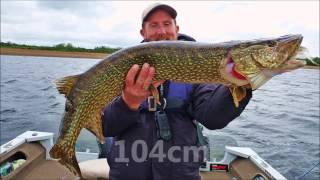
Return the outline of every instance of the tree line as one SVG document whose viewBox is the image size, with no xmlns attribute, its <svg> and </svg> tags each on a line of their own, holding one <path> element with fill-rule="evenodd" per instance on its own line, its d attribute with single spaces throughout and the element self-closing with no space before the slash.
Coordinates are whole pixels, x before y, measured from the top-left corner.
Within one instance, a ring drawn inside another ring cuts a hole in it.
<svg viewBox="0 0 320 180">
<path fill-rule="evenodd" d="M 18 44 L 10 42 L 1 42 L 1 48 L 17 48 L 26 49 L 45 50 L 54 50 L 58 51 L 77 52 L 85 52 L 104 53 L 112 53 L 122 48 L 112 48 L 104 46 L 94 47 L 96 48 L 90 49 L 80 47 L 76 47 L 70 43 L 62 43 L 52 46 L 40 46 L 32 45 Z"/>
</svg>

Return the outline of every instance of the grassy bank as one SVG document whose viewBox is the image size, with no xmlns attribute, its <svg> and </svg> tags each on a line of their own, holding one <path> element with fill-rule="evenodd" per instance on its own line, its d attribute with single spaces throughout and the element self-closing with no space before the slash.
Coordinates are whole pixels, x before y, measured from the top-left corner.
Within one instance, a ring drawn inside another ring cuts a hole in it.
<svg viewBox="0 0 320 180">
<path fill-rule="evenodd" d="M 105 58 L 107 55 L 107 53 L 103 53 L 83 52 L 68 52 L 64 51 L 46 50 L 27 49 L 13 48 L 2 48 L 1 46 L 0 50 L 0 54 L 3 55 L 7 55 L 26 56 L 35 56 L 54 57 L 61 57 L 80 58 L 84 58 L 101 59 Z"/>
<path fill-rule="evenodd" d="M 84 58 L 104 59 L 107 55 L 112 53 L 120 49 L 121 48 L 112 48 L 103 46 L 92 48 L 94 49 L 89 49 L 80 47 L 76 47 L 69 43 L 63 44 L 65 43 L 55 45 L 53 46 L 38 46 L 32 45 L 18 44 L 10 42 L 1 42 L 0 47 L 0 54 L 3 55 L 7 55 L 30 56 L 36 56 L 57 57 L 61 57 Z"/>
<path fill-rule="evenodd" d="M 1 48 L 14 48 L 23 49 L 42 50 L 58 51 L 69 52 L 81 52 L 100 53 L 104 53 L 109 54 L 114 52 L 120 49 L 121 48 L 113 48 L 102 46 L 96 47 L 92 49 L 84 48 L 80 47 L 76 47 L 70 43 L 63 43 L 52 46 L 38 46 L 32 45 L 18 44 L 10 42 L 1 42 L 0 45 Z"/>
</svg>

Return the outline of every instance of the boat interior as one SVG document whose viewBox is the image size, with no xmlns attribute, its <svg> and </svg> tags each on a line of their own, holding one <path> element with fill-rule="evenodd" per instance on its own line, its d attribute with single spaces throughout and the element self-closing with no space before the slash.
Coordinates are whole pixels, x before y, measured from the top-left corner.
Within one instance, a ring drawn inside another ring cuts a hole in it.
<svg viewBox="0 0 320 180">
<path fill-rule="evenodd" d="M 3 156 L 0 157 L 0 164 L 17 159 L 25 159 L 26 161 L 18 168 L 10 173 L 6 176 L 2 177 L 4 180 L 15 179 L 19 180 L 26 179 L 78 179 L 67 168 L 55 160 L 46 160 L 46 150 L 39 142 L 28 142 L 20 145 L 16 148 Z M 257 179 L 261 177 L 266 180 L 271 179 L 267 174 L 260 169 L 251 161 L 248 158 L 238 157 L 226 166 L 216 164 L 212 164 L 210 168 L 211 170 L 206 172 L 201 170 L 200 174 L 202 180 L 246 180 Z M 89 179 L 105 180 L 108 179 L 108 174 L 109 168 L 106 159 L 95 159 L 84 161 L 79 163 L 84 178 Z M 93 165 L 101 168 L 92 168 Z"/>
</svg>

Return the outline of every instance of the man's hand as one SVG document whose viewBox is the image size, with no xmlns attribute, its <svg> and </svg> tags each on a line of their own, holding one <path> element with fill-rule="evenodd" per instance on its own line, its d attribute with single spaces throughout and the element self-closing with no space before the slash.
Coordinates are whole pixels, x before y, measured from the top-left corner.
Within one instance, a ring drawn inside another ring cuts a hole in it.
<svg viewBox="0 0 320 180">
<path fill-rule="evenodd" d="M 138 109 L 140 105 L 151 93 L 149 88 L 151 84 L 156 88 L 165 81 L 162 81 L 152 82 L 152 80 L 155 74 L 155 68 L 150 66 L 150 65 L 146 63 L 142 65 L 141 71 L 139 65 L 133 65 L 128 72 L 125 81 L 125 85 L 124 89 L 122 93 L 122 97 L 124 101 L 130 109 L 134 110 L 138 110 Z"/>
</svg>

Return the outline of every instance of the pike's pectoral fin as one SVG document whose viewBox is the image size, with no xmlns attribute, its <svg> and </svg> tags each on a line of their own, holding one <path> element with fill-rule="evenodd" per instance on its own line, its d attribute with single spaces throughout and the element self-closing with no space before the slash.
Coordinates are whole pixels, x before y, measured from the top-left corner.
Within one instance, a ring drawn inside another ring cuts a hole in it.
<svg viewBox="0 0 320 180">
<path fill-rule="evenodd" d="M 88 120 L 85 125 L 85 128 L 95 135 L 98 139 L 100 143 L 104 144 L 105 140 L 104 139 L 103 130 L 102 132 L 102 127 L 101 112 L 98 112 L 94 114 L 92 119 Z"/>
<path fill-rule="evenodd" d="M 229 89 L 232 95 L 235 106 L 235 107 L 239 107 L 239 103 L 244 97 L 245 99 L 246 93 L 246 88 L 244 87 L 229 87 Z"/>
<path fill-rule="evenodd" d="M 65 96 L 69 96 L 68 95 L 75 84 L 78 80 L 80 76 L 81 75 L 72 75 L 74 76 L 70 76 L 64 77 L 56 81 L 56 85 L 58 90 L 60 94 L 64 94 Z"/>
<path fill-rule="evenodd" d="M 273 76 L 278 75 L 272 71 L 268 70 L 263 70 L 258 73 L 252 74 L 251 75 L 247 75 L 247 77 L 249 80 L 252 90 L 256 90 L 257 89 L 267 82 L 268 81 L 273 77 Z"/>
</svg>

